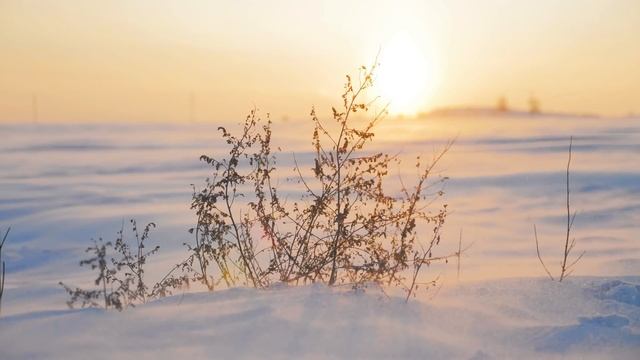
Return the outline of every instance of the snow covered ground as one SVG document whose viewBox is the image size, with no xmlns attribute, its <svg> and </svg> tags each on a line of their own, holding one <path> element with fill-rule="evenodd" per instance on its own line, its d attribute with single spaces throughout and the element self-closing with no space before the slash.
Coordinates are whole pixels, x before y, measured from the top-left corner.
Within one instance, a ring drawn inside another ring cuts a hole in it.
<svg viewBox="0 0 640 360">
<path fill-rule="evenodd" d="M 409 158 L 418 153 L 431 154 L 452 138 L 458 139 L 438 170 L 442 175 L 451 177 L 444 188 L 450 211 L 441 252 L 455 249 L 461 227 L 465 244 L 474 244 L 462 260 L 461 284 L 457 282 L 455 266 L 433 269 L 425 275 L 442 279 L 440 290 L 427 292 L 407 306 L 393 296 L 389 300 L 374 288 L 357 296 L 344 289 L 327 289 L 322 287 L 284 288 L 262 291 L 235 289 L 208 294 L 191 293 L 158 301 L 121 314 L 94 310 L 66 310 L 66 293 L 57 285 L 58 280 L 80 285 L 91 282 L 91 273 L 77 265 L 90 238 L 102 236 L 113 241 L 123 219 L 136 218 L 139 224 L 154 220 L 159 225 L 150 241 L 161 246 L 160 255 L 149 263 L 148 275 L 151 282 L 184 255 L 182 243 L 191 239 L 186 230 L 196 221 L 189 208 L 192 184 L 202 184 L 207 168 L 197 160 L 202 153 L 213 154 L 221 147 L 216 124 L 0 124 L 0 228 L 13 227 L 4 252 L 8 272 L 0 320 L 0 358 L 84 358 L 95 350 L 96 358 L 176 357 L 177 353 L 209 358 L 268 357 L 457 358 L 551 357 L 638 358 L 640 329 L 639 279 L 640 267 L 640 118 L 606 118 L 465 112 L 418 119 L 388 119 L 378 133 L 375 147 Z M 564 224 L 564 174 L 569 136 L 573 136 L 572 205 L 578 213 L 575 226 L 576 251 L 588 251 L 570 281 L 559 285 L 537 277 L 545 275 L 536 260 L 532 225 L 536 223 L 542 252 L 551 268 L 557 272 Z M 283 151 L 279 165 L 290 169 L 293 151 L 304 162 L 310 144 L 304 124 L 276 121 L 274 135 Z M 397 172 L 410 176 L 410 162 Z M 286 190 L 287 182 L 282 178 L 279 185 Z"/>
<path fill-rule="evenodd" d="M 3 359 L 114 359 L 237 358 L 452 359 L 565 358 L 588 359 L 637 359 L 640 352 L 640 289 L 638 277 L 619 280 L 579 277 L 562 284 L 538 279 L 503 279 L 448 287 L 431 300 L 406 303 L 400 298 L 388 297 L 378 289 L 371 288 L 362 293 L 322 286 L 280 287 L 263 291 L 239 288 L 211 293 L 188 293 L 167 298 L 121 313 L 90 309 L 76 311 L 54 310 L 12 315 L 0 320 L 0 350 Z"/>
</svg>

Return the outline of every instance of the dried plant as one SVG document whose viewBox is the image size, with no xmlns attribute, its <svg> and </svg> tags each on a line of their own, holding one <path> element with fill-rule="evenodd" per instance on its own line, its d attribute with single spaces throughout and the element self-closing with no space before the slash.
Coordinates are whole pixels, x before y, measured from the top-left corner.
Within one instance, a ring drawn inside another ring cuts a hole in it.
<svg viewBox="0 0 640 360">
<path fill-rule="evenodd" d="M 576 214 L 575 212 L 571 213 L 570 192 L 570 168 L 572 157 L 572 136 L 570 139 L 568 153 L 568 159 L 566 169 L 566 210 L 567 214 L 566 233 L 564 244 L 564 249 L 558 281 L 561 282 L 573 273 L 574 267 L 582 258 L 585 253 L 584 251 L 574 259 L 570 260 L 571 254 L 576 244 L 576 239 L 571 237 L 571 232 L 575 220 Z M 536 244 L 537 257 L 543 268 L 551 280 L 556 280 L 545 264 L 540 253 L 536 224 L 534 224 L 534 236 Z"/>
<path fill-rule="evenodd" d="M 58 283 L 68 292 L 71 298 L 66 304 L 72 309 L 76 303 L 81 303 L 81 307 L 89 306 L 90 307 L 99 307 L 98 301 L 102 298 L 104 308 L 114 307 L 118 309 L 122 309 L 122 303 L 119 296 L 112 291 L 113 280 L 113 276 L 117 271 L 109 267 L 107 256 L 107 249 L 112 246 L 111 242 L 106 242 L 100 237 L 98 241 L 94 240 L 94 244 L 86 249 L 85 252 L 91 254 L 92 257 L 80 261 L 80 266 L 89 265 L 92 270 L 96 270 L 98 274 L 94 282 L 98 289 L 85 290 L 80 288 L 73 288 L 68 286 L 61 282 Z"/>
<path fill-rule="evenodd" d="M 1 310 L 2 300 L 4 292 L 5 278 L 5 263 L 3 259 L 2 258 L 2 250 L 11 228 L 9 227 L 4 234 L 0 243 L 0 263 L 1 267 L 0 272 L 0 313 L 1 315 Z"/>
<path fill-rule="evenodd" d="M 137 303 L 145 303 L 149 297 L 148 288 L 144 280 L 144 268 L 148 257 L 158 252 L 160 247 L 156 246 L 147 251 L 145 243 L 149 238 L 150 229 L 156 227 L 155 223 L 148 223 L 143 230 L 142 234 L 139 234 L 136 221 L 131 219 L 132 229 L 136 242 L 135 252 L 132 253 L 131 246 L 124 240 L 124 224 L 120 231 L 114 245 L 114 250 L 119 254 L 119 258 L 111 260 L 118 274 L 122 273 L 121 277 L 115 277 L 114 281 L 118 286 L 119 291 L 123 294 L 127 306 Z"/>
<path fill-rule="evenodd" d="M 238 137 L 220 126 L 222 137 L 230 148 L 227 157 L 219 158 L 203 155 L 200 159 L 211 166 L 212 172 L 203 189 L 194 192 L 192 206 L 197 216 L 197 225 L 189 231 L 194 235 L 194 245 L 186 244 L 190 255 L 175 267 L 158 285 L 158 292 L 166 294 L 169 289 L 197 281 L 211 290 L 222 281 L 229 287 L 239 283 L 261 288 L 275 281 L 291 283 L 322 282 L 331 285 L 349 283 L 358 288 L 369 281 L 404 287 L 408 299 L 420 285 L 419 273 L 435 261 L 440 261 L 456 255 L 434 256 L 433 251 L 440 244 L 442 227 L 447 215 L 446 204 L 432 211 L 430 205 L 443 195 L 443 191 L 433 191 L 433 187 L 447 178 L 434 176 L 434 168 L 450 147 L 451 143 L 426 163 L 419 156 L 416 165 L 419 175 L 413 186 L 390 192 L 388 177 L 390 165 L 400 163 L 399 157 L 380 152 L 371 154 L 364 147 L 374 139 L 374 128 L 388 113 L 385 105 L 367 120 L 354 119 L 355 112 L 368 113 L 376 101 L 364 101 L 365 93 L 373 84 L 376 64 L 370 68 L 361 67 L 357 84 L 348 75 L 342 96 L 342 108 L 332 108 L 333 120 L 329 125 L 319 119 L 314 108 L 310 111 L 314 128 L 311 138 L 315 155 L 311 169 L 305 169 L 295 159 L 294 176 L 303 193 L 299 200 L 291 203 L 282 200 L 272 180 L 276 174 L 276 158 L 271 149 L 271 120 L 261 121 L 255 109 L 246 117 Z M 419 234 L 431 228 L 431 235 L 424 237 Z M 178 270 L 182 272 L 178 277 L 172 274 Z"/>
<path fill-rule="evenodd" d="M 205 188 L 199 192 L 194 191 L 192 207 L 196 212 L 198 220 L 195 230 L 196 244 L 195 251 L 203 280 L 209 289 L 213 288 L 212 280 L 207 275 L 207 268 L 210 261 L 214 261 L 223 279 L 228 286 L 234 284 L 238 278 L 231 269 L 236 269 L 245 282 L 255 287 L 261 287 L 265 285 L 263 277 L 264 272 L 257 260 L 253 238 L 250 232 L 253 223 L 247 212 L 234 211 L 237 203 L 245 196 L 240 187 L 258 178 L 260 172 L 254 168 L 247 170 L 242 169 L 243 165 L 251 167 L 257 154 L 248 154 L 249 150 L 261 141 L 270 141 L 262 138 L 269 129 L 270 121 L 263 127 L 264 133 L 257 131 L 258 120 L 255 109 L 246 119 L 240 136 L 234 136 L 223 127 L 219 127 L 223 138 L 230 147 L 229 157 L 220 160 L 204 155 L 200 158 L 214 169 L 214 175 L 207 180 Z"/>
<path fill-rule="evenodd" d="M 140 235 L 135 220 L 131 220 L 132 231 L 136 241 L 135 253 L 124 238 L 124 223 L 114 243 L 105 242 L 101 237 L 85 250 L 92 257 L 80 261 L 80 266 L 89 266 L 98 273 L 94 283 L 98 288 L 89 290 L 76 287 L 71 287 L 61 282 L 59 283 L 71 296 L 67 304 L 71 309 L 78 303 L 82 307 L 100 307 L 100 301 L 105 309 L 113 308 L 120 311 L 136 304 L 145 303 L 154 293 L 149 293 L 149 289 L 144 280 L 144 269 L 148 257 L 154 254 L 159 250 L 159 246 L 155 246 L 150 250 L 146 250 L 145 242 L 149 239 L 150 229 L 156 227 L 154 223 L 147 224 Z M 116 254 L 110 255 L 110 247 L 114 250 Z"/>
</svg>

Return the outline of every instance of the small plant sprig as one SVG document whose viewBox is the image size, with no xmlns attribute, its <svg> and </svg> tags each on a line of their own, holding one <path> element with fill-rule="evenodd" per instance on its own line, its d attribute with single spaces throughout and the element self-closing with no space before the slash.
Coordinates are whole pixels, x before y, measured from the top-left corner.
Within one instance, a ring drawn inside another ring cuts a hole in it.
<svg viewBox="0 0 640 360">
<path fill-rule="evenodd" d="M 117 259 L 111 260 L 116 269 L 117 273 L 123 273 L 122 278 L 118 277 L 114 278 L 114 282 L 118 284 L 118 287 L 124 295 L 127 304 L 132 306 L 136 303 L 145 303 L 149 295 L 148 292 L 149 289 L 144 280 L 144 268 L 148 257 L 158 252 L 160 247 L 156 246 L 147 251 L 145 243 L 149 238 L 149 234 L 151 229 L 156 227 L 156 224 L 152 222 L 146 225 L 141 234 L 139 234 L 136 221 L 132 219 L 131 223 L 136 242 L 135 252 L 132 253 L 132 247 L 124 240 L 124 225 L 120 230 L 114 245 L 114 250 L 121 256 Z"/>
<path fill-rule="evenodd" d="M 4 292 L 5 278 L 5 263 L 3 259 L 2 258 L 2 250 L 11 228 L 9 227 L 4 234 L 0 243 L 0 313 L 1 315 L 1 310 L 2 300 Z"/>
<path fill-rule="evenodd" d="M 140 235 L 135 220 L 131 220 L 132 231 L 136 240 L 135 253 L 124 238 L 124 224 L 118 233 L 115 243 L 105 242 L 101 237 L 85 250 L 92 257 L 80 261 L 80 266 L 89 266 L 98 273 L 94 283 L 97 289 L 85 289 L 68 286 L 62 282 L 58 283 L 66 290 L 70 297 L 66 304 L 71 308 L 78 304 L 82 307 L 102 307 L 107 310 L 111 308 L 121 311 L 125 309 L 147 301 L 154 293 L 149 293 L 149 289 L 144 280 L 144 269 L 148 257 L 158 252 L 160 247 L 156 246 L 147 252 L 145 243 L 149 238 L 150 230 L 156 227 L 154 223 L 147 224 Z M 111 256 L 109 249 L 113 249 L 116 253 Z"/>
<path fill-rule="evenodd" d="M 75 288 L 66 285 L 62 282 L 58 282 L 67 292 L 71 297 L 67 304 L 72 309 L 76 303 L 80 303 L 82 307 L 96 307 L 100 306 L 98 302 L 102 298 L 104 308 L 107 309 L 114 307 L 119 310 L 123 309 L 119 294 L 116 294 L 112 289 L 114 279 L 113 276 L 116 272 L 116 270 L 108 266 L 107 254 L 108 248 L 112 246 L 111 242 L 105 242 L 101 237 L 97 241 L 93 240 L 94 244 L 86 249 L 85 252 L 91 254 L 92 257 L 80 261 L 80 266 L 89 265 L 92 270 L 96 270 L 98 274 L 94 282 L 98 289 L 87 290 L 75 287 Z"/>
</svg>

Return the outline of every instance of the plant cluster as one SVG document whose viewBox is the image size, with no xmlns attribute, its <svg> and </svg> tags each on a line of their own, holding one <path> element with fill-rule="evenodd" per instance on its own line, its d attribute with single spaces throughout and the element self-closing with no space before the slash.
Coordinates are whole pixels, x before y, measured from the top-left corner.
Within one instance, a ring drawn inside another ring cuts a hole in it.
<svg viewBox="0 0 640 360">
<path fill-rule="evenodd" d="M 441 231 L 447 215 L 446 203 L 433 211 L 430 206 L 443 192 L 429 190 L 447 178 L 434 176 L 434 168 L 451 144 L 427 162 L 419 157 L 415 165 L 419 174 L 413 185 L 390 191 L 389 171 L 391 165 L 399 163 L 398 157 L 381 152 L 368 152 L 365 147 L 374 139 L 374 127 L 387 115 L 386 106 L 365 120 L 354 118 L 356 112 L 368 114 L 374 103 L 363 100 L 366 92 L 373 84 L 375 65 L 370 70 L 362 66 L 357 84 L 348 75 L 342 96 L 342 107 L 332 109 L 332 122 L 322 122 L 313 108 L 310 114 L 314 126 L 311 138 L 314 156 L 312 168 L 303 168 L 295 161 L 294 176 L 303 195 L 293 202 L 283 198 L 274 185 L 278 170 L 271 142 L 272 132 L 270 119 L 261 120 L 255 110 L 248 115 L 239 134 L 235 135 L 224 128 L 219 129 L 229 148 L 228 156 L 219 158 L 203 155 L 200 159 L 210 165 L 212 172 L 203 189 L 194 192 L 192 206 L 197 216 L 197 225 L 189 231 L 194 235 L 194 244 L 187 244 L 190 256 L 173 270 L 182 269 L 182 275 L 165 277 L 165 288 L 192 282 L 199 282 L 211 290 L 222 281 L 227 287 L 239 284 L 262 288 L 274 282 L 296 283 L 321 282 L 329 285 L 348 284 L 358 287 L 370 282 L 403 287 L 409 298 L 419 284 L 419 273 L 434 261 L 444 260 L 448 257 L 432 254 L 441 241 Z"/>
<path fill-rule="evenodd" d="M 447 205 L 437 201 L 445 194 L 436 187 L 447 179 L 434 173 L 437 164 L 450 147 L 450 143 L 428 161 L 418 156 L 415 165 L 417 176 L 409 186 L 402 179 L 389 181 L 390 168 L 401 163 L 399 157 L 366 149 L 374 137 L 374 128 L 387 114 L 386 106 L 374 111 L 375 101 L 364 100 L 374 81 L 375 65 L 370 68 L 360 67 L 357 82 L 347 75 L 340 108 L 332 108 L 332 121 L 322 121 L 313 107 L 310 113 L 313 129 L 311 139 L 313 158 L 309 168 L 302 167 L 294 157 L 293 173 L 283 176 L 272 147 L 272 124 L 268 116 L 263 121 L 255 109 L 246 117 L 239 133 L 235 134 L 223 127 L 218 128 L 229 149 L 223 157 L 202 155 L 201 160 L 210 166 L 211 172 L 203 188 L 193 191 L 191 207 L 197 216 L 196 226 L 189 230 L 194 240 L 184 244 L 189 254 L 150 289 L 145 285 L 143 277 L 146 258 L 156 252 L 158 247 L 145 253 L 144 243 L 153 224 L 148 224 L 140 237 L 132 220 L 137 246 L 134 250 L 124 241 L 122 229 L 114 245 L 116 258 L 107 255 L 112 244 L 101 239 L 86 250 L 94 256 L 79 265 L 88 265 L 98 273 L 93 290 L 71 288 L 61 283 L 70 295 L 69 305 L 96 306 L 101 298 L 105 308 L 123 309 L 153 297 L 162 297 L 194 283 L 202 285 L 211 292 L 222 283 L 226 288 L 239 285 L 264 288 L 276 282 L 299 284 L 318 282 L 329 285 L 348 284 L 358 289 L 372 283 L 403 288 L 408 300 L 421 285 L 435 285 L 435 280 L 423 282 L 420 273 L 435 261 L 445 261 L 460 254 L 435 255 L 434 251 L 441 241 L 441 234 L 447 215 Z M 276 185 L 282 177 L 293 180 L 299 196 L 294 200 L 281 196 Z"/>
</svg>

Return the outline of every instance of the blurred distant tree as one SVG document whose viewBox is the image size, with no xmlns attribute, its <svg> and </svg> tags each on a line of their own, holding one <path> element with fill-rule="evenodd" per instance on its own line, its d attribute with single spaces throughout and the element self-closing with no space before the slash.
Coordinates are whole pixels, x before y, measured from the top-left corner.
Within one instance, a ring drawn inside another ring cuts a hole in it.
<svg viewBox="0 0 640 360">
<path fill-rule="evenodd" d="M 502 96 L 498 99 L 497 104 L 497 110 L 501 112 L 506 112 L 509 110 L 508 107 L 508 103 L 506 97 Z"/>
<path fill-rule="evenodd" d="M 538 99 L 536 97 L 532 95 L 529 100 L 529 112 L 532 114 L 539 114 L 540 112 L 540 103 Z"/>
</svg>

